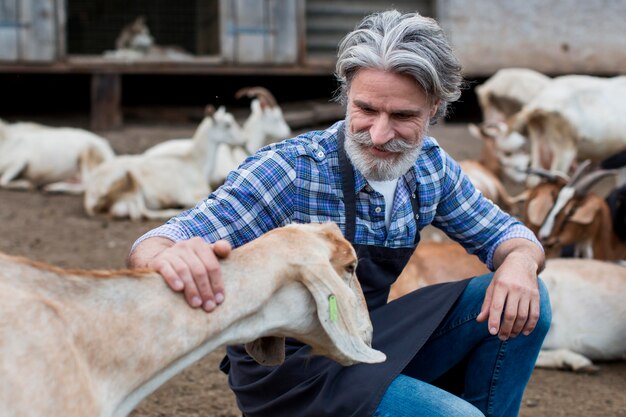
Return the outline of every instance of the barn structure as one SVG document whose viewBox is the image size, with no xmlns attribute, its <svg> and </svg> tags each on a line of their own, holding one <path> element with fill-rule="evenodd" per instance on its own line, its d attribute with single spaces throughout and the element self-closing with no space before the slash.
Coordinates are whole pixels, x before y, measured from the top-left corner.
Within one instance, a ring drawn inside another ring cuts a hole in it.
<svg viewBox="0 0 626 417">
<path fill-rule="evenodd" d="M 0 0 L 0 73 L 85 74 L 91 76 L 91 126 L 96 130 L 122 124 L 122 78 L 129 74 L 193 75 L 295 75 L 299 76 L 332 74 L 338 41 L 365 15 L 374 11 L 394 8 L 404 11 L 415 11 L 436 18 L 447 33 L 464 67 L 466 77 L 487 77 L 500 68 L 516 66 L 532 68 L 548 74 L 580 73 L 612 75 L 626 73 L 626 2 L 619 0 L 602 0 L 594 2 L 529 0 L 522 2 L 503 0 L 345 0 L 32 0 Z M 123 57 L 111 55 L 120 30 L 139 16 L 143 16 L 152 36 L 158 45 L 174 45 L 183 53 L 174 58 L 166 56 Z"/>
</svg>

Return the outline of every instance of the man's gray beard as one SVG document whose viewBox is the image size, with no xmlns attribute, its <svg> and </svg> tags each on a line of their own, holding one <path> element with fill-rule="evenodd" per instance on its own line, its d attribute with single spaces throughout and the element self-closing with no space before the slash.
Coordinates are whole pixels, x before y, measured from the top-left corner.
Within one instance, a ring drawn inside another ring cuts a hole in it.
<svg viewBox="0 0 626 417">
<path fill-rule="evenodd" d="M 373 147 L 372 141 L 369 132 L 365 131 L 351 133 L 349 129 L 349 119 L 347 119 L 345 126 L 345 138 L 344 147 L 348 157 L 356 169 L 367 179 L 375 181 L 386 181 L 398 178 L 406 173 L 415 163 L 421 151 L 423 143 L 423 135 L 418 142 L 417 145 L 411 144 L 402 139 L 396 138 L 376 148 L 387 151 L 397 153 L 395 157 L 387 159 L 377 158 L 366 152 L 363 147 Z"/>
</svg>

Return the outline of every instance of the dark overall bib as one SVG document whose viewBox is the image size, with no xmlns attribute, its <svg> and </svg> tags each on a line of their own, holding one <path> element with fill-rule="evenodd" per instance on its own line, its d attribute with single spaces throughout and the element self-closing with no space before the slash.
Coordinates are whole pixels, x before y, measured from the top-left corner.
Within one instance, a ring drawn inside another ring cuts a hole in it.
<svg viewBox="0 0 626 417">
<path fill-rule="evenodd" d="M 358 364 L 345 368 L 327 357 L 310 357 L 310 347 L 297 341 L 288 339 L 286 345 L 286 360 L 281 366 L 265 367 L 258 364 L 247 355 L 243 346 L 228 347 L 226 356 L 222 362 L 221 369 L 229 375 L 229 384 L 236 395 L 238 404 L 245 417 L 326 417 L 371 416 L 376 409 L 387 387 L 417 353 L 445 316 L 464 289 L 468 281 L 434 285 L 418 290 L 387 304 L 390 285 L 396 280 L 411 256 L 414 248 L 392 248 L 352 243 L 359 259 L 356 273 L 364 292 L 374 329 L 372 346 L 387 355 L 387 360 L 379 364 Z M 338 138 L 346 223 L 345 237 L 354 243 L 356 226 L 356 205 L 354 174 L 343 148 L 343 131 Z M 413 212 L 417 215 L 418 205 L 416 199 L 412 198 Z M 419 232 L 415 239 L 415 244 L 419 243 Z"/>
</svg>

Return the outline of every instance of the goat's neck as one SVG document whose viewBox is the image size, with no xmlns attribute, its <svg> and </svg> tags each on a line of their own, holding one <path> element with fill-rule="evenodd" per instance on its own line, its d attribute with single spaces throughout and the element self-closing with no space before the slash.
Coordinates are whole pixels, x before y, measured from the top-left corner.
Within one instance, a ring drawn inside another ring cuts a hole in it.
<svg viewBox="0 0 626 417">
<path fill-rule="evenodd" d="M 498 158 L 495 140 L 484 139 L 481 153 L 480 162 L 483 165 L 496 176 L 500 175 L 501 168 L 501 164 Z"/>
<path fill-rule="evenodd" d="M 592 245 L 594 258 L 602 260 L 620 260 L 626 258 L 626 242 L 621 241 L 613 229 L 613 222 L 611 218 L 611 214 L 608 206 L 604 206 L 594 221 L 597 222 L 595 232 L 593 235 Z"/>
<path fill-rule="evenodd" d="M 223 345 L 241 342 L 255 337 L 267 324 L 262 321 L 246 326 L 241 321 L 255 320 L 253 313 L 268 301 L 276 289 L 275 282 L 262 287 L 258 282 L 250 286 L 250 277 L 255 275 L 250 262 L 235 259 L 247 255 L 234 253 L 222 266 L 224 276 L 229 277 L 225 281 L 226 301 L 214 311 L 208 314 L 200 309 L 191 309 L 180 295 L 166 288 L 161 277 L 156 275 L 139 278 L 122 277 L 91 281 L 85 293 L 72 296 L 66 293 L 62 304 L 67 307 L 67 317 L 81 318 L 71 322 L 76 347 L 79 352 L 83 352 L 94 382 L 98 384 L 108 409 L 103 415 L 117 417 L 124 417 L 144 398 L 169 379 L 213 350 Z M 251 265 L 250 270 L 234 270 L 233 261 L 239 265 Z M 102 325 L 102 331 L 93 331 L 95 323 Z M 247 300 L 243 304 L 236 300 Z"/>
<path fill-rule="evenodd" d="M 246 140 L 245 147 L 246 152 L 250 155 L 254 154 L 257 151 L 265 145 L 265 139 L 266 137 L 263 131 L 261 121 L 259 118 L 250 118 L 244 123 L 243 130 L 243 136 Z"/>
</svg>

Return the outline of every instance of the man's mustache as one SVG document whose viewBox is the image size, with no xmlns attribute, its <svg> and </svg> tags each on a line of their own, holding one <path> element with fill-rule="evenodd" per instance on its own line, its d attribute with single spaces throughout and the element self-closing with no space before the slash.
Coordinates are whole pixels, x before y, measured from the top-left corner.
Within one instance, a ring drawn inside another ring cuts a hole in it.
<svg viewBox="0 0 626 417">
<path fill-rule="evenodd" d="M 350 134 L 351 138 L 358 144 L 363 146 L 372 147 L 376 148 L 376 149 L 388 152 L 402 152 L 414 149 L 415 145 L 408 142 L 402 139 L 394 138 L 390 140 L 384 144 L 380 145 L 374 145 L 372 141 L 371 136 L 368 131 L 361 131 Z"/>
</svg>

